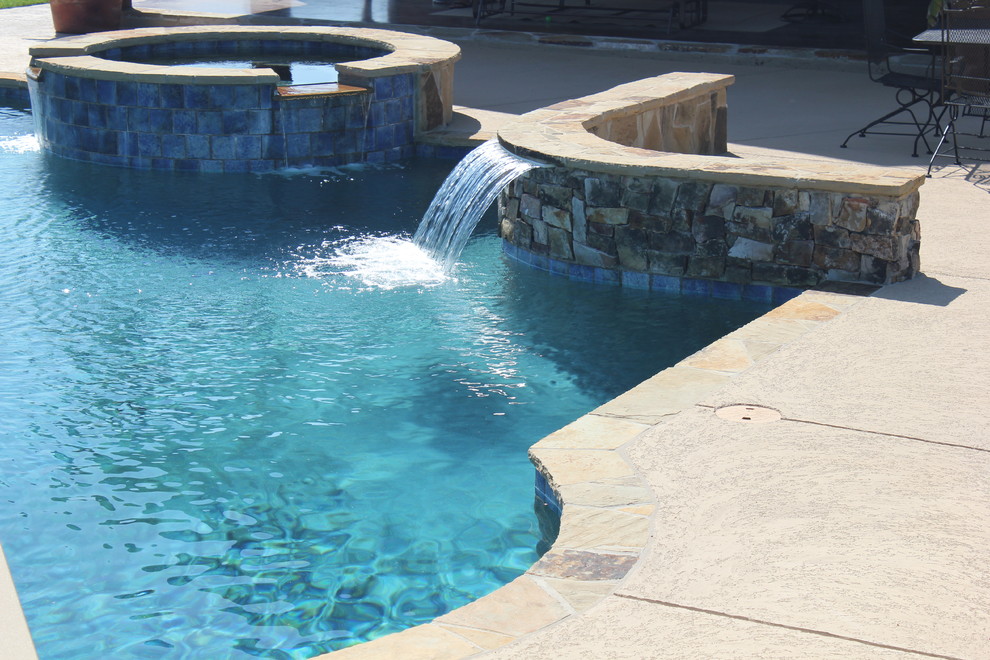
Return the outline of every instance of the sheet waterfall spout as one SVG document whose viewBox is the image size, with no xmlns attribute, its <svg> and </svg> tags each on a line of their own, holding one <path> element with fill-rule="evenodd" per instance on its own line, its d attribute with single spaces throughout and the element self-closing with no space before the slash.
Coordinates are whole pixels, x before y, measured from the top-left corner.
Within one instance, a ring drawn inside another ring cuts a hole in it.
<svg viewBox="0 0 990 660">
<path fill-rule="evenodd" d="M 485 212 L 504 187 L 524 172 L 545 165 L 516 156 L 505 150 L 494 137 L 470 152 L 454 169 L 444 182 L 425 213 L 412 241 L 439 263 L 445 272 L 449 272 L 462 252 L 471 234 Z"/>
</svg>

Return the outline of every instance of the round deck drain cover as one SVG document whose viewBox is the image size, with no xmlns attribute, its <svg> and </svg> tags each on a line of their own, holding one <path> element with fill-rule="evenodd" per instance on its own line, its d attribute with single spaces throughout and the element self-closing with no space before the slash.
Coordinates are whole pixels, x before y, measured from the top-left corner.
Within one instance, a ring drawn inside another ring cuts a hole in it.
<svg viewBox="0 0 990 660">
<path fill-rule="evenodd" d="M 764 423 L 778 421 L 782 418 L 781 414 L 776 410 L 765 407 L 752 405 L 731 405 L 716 409 L 715 414 L 719 417 L 726 420 L 743 423 Z"/>
</svg>

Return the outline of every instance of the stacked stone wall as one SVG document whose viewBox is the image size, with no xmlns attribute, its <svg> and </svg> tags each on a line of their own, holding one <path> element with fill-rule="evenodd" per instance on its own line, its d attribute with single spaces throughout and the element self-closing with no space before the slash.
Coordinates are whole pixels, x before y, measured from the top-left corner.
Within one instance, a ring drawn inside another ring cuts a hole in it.
<svg viewBox="0 0 990 660">
<path fill-rule="evenodd" d="M 547 257 L 556 262 L 611 271 L 749 284 L 758 283 L 796 287 L 812 287 L 826 280 L 854 281 L 881 284 L 907 279 L 919 270 L 919 228 L 915 216 L 919 200 L 917 190 L 898 198 L 804 189 L 797 187 L 755 187 L 655 176 L 623 176 L 558 167 L 532 170 L 505 189 L 500 198 L 501 234 L 515 249 Z M 634 281 L 617 276 L 614 281 Z"/>
</svg>

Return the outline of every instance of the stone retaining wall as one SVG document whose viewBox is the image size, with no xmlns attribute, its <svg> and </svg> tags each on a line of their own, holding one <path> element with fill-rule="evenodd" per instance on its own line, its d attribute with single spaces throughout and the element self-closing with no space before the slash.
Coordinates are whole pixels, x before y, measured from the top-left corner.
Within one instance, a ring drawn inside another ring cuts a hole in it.
<svg viewBox="0 0 990 660">
<path fill-rule="evenodd" d="M 580 279 L 606 280 L 583 269 L 614 272 L 613 280 L 627 285 L 669 290 L 682 280 L 811 288 L 827 279 L 884 284 L 909 278 L 919 271 L 919 227 L 915 218 L 923 176 L 905 170 L 800 159 L 776 160 L 726 154 L 726 90 L 732 76 L 675 73 L 623 85 L 608 91 L 535 111 L 499 131 L 499 139 L 509 151 L 549 162 L 554 166 L 530 171 L 507 188 L 500 197 L 501 232 L 516 257 L 536 265 L 545 256 L 552 269 Z"/>
</svg>

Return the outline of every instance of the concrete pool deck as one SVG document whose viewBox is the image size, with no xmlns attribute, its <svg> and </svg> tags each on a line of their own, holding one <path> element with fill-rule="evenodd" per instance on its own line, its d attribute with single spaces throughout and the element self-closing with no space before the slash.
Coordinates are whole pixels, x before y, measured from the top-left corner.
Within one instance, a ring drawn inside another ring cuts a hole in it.
<svg viewBox="0 0 990 660">
<path fill-rule="evenodd" d="M 495 658 L 892 657 L 990 658 L 990 327 L 990 168 L 958 167 L 946 161 L 921 188 L 922 277 L 882 288 L 870 297 L 809 293 L 689 358 L 589 416 L 600 425 L 592 433 L 602 444 L 581 449 L 595 463 L 619 456 L 648 495 L 646 502 L 613 504 L 616 512 L 640 518 L 631 544 L 613 550 L 637 560 L 623 580 L 597 580 L 599 588 L 566 590 L 554 576 L 527 576 L 497 603 L 500 615 L 473 617 L 467 607 L 452 613 L 436 635 L 416 629 L 341 653 L 340 657 L 462 657 L 486 650 Z M 733 151 L 773 149 L 776 157 L 843 159 L 870 164 L 925 168 L 925 159 L 911 159 L 908 138 L 873 136 L 837 148 L 847 133 L 890 108 L 892 95 L 866 77 L 865 66 L 805 61 L 794 67 L 757 59 L 527 45 L 493 38 L 457 40 L 464 53 L 455 70 L 454 103 L 471 109 L 459 119 L 479 131 L 509 116 L 666 71 L 709 71 L 737 76 L 729 95 L 729 137 Z M 0 74 L 23 75 L 28 47 L 53 36 L 46 6 L 0 11 Z M 713 410 L 732 403 L 765 406 L 780 412 L 779 421 L 745 423 L 721 418 Z M 611 421 L 633 431 L 627 439 L 613 432 Z M 411 642 L 398 655 L 393 644 L 404 637 Z M 545 446 L 538 453 L 574 448 Z"/>
</svg>

